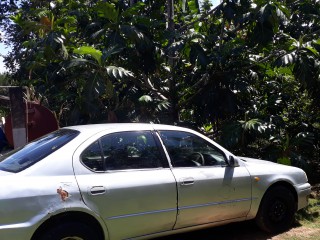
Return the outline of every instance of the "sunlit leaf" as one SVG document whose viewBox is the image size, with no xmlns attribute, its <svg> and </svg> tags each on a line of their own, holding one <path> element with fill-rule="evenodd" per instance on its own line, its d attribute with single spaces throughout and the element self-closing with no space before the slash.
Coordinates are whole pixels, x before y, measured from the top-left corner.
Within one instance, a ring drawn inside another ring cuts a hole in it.
<svg viewBox="0 0 320 240">
<path fill-rule="evenodd" d="M 153 100 L 151 96 L 147 95 L 144 95 L 139 98 L 139 102 L 145 102 L 146 103 L 154 101 Z"/>
<path fill-rule="evenodd" d="M 98 16 L 99 16 L 107 19 L 113 22 L 117 22 L 118 20 L 119 13 L 119 9 L 117 9 L 115 5 L 107 2 L 98 2 L 95 7 L 96 12 L 97 10 Z"/>
<path fill-rule="evenodd" d="M 74 53 L 84 55 L 89 55 L 95 59 L 100 65 L 101 63 L 101 58 L 102 54 L 101 51 L 94 48 L 90 46 L 84 46 L 80 47 L 74 50 Z"/>
<path fill-rule="evenodd" d="M 132 72 L 120 67 L 111 66 L 107 66 L 109 67 L 106 67 L 107 72 L 109 76 L 116 79 L 119 78 L 129 77 L 133 77 L 133 73 Z"/>
<path fill-rule="evenodd" d="M 86 64 L 91 62 L 86 59 L 78 58 L 77 59 L 73 59 L 65 63 L 64 62 L 64 66 L 66 69 L 69 68 L 75 67 L 87 65 Z"/>
<path fill-rule="evenodd" d="M 279 67 L 283 66 L 287 66 L 291 64 L 294 64 L 296 60 L 296 55 L 294 51 L 293 53 L 289 53 L 284 55 L 285 56 L 282 56 L 276 60 L 275 65 Z"/>
<path fill-rule="evenodd" d="M 289 166 L 291 166 L 291 162 L 290 158 L 286 157 L 281 157 L 283 158 L 278 158 L 277 161 L 277 163 Z"/>
</svg>

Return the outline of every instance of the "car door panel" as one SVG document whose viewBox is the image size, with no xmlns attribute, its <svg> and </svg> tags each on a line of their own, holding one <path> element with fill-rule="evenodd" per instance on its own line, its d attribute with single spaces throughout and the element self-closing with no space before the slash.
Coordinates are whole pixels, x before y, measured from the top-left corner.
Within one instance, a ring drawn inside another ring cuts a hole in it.
<svg viewBox="0 0 320 240">
<path fill-rule="evenodd" d="M 177 208 L 176 184 L 170 169 L 159 169 L 157 170 L 147 170 L 119 171 L 95 174 L 77 175 L 77 180 L 85 203 L 105 220 L 109 231 L 110 239 L 123 239 L 131 236 L 137 236 L 164 231 L 171 230 L 176 220 Z"/>
<path fill-rule="evenodd" d="M 173 172 L 178 182 L 178 215 L 177 222 L 175 226 L 176 229 L 195 225 L 208 223 L 246 216 L 250 208 L 251 202 L 251 197 L 250 182 L 247 170 L 241 167 L 236 168 L 226 167 L 205 167 L 195 168 L 191 167 L 189 168 L 174 168 Z"/>
<path fill-rule="evenodd" d="M 102 136 L 98 139 L 95 139 L 78 151 L 74 156 L 75 173 L 83 199 L 87 206 L 93 210 L 103 218 L 106 223 L 109 233 L 110 239 L 122 239 L 154 233 L 171 230 L 176 222 L 177 208 L 177 197 L 176 182 L 168 163 L 163 157 L 159 144 L 151 131 L 129 131 L 112 133 Z"/>
<path fill-rule="evenodd" d="M 199 136 L 191 133 L 180 131 L 174 131 L 160 130 L 159 134 L 165 147 L 172 166 L 172 172 L 177 180 L 178 200 L 178 215 L 175 229 L 191 226 L 236 218 L 245 217 L 250 210 L 251 202 L 251 178 L 249 173 L 244 166 L 236 167 L 229 167 L 226 160 L 226 156 L 224 152 L 216 146 Z"/>
</svg>

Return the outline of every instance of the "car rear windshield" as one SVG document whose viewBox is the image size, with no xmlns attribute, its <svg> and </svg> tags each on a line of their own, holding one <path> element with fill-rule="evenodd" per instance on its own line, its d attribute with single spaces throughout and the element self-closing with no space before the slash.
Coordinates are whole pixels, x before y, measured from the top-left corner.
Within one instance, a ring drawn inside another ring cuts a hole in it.
<svg viewBox="0 0 320 240">
<path fill-rule="evenodd" d="M 31 166 L 44 158 L 57 150 L 76 137 L 80 133 L 74 130 L 68 129 L 60 129 L 60 130 L 53 132 L 42 137 L 20 148 L 14 150 L 0 157 L 0 170 L 15 173 L 19 172 Z"/>
</svg>

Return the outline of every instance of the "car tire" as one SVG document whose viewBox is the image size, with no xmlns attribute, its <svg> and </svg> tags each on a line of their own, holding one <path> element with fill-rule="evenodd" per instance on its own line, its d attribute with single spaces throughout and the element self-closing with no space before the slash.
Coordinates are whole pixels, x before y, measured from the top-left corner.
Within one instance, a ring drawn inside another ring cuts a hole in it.
<svg viewBox="0 0 320 240">
<path fill-rule="evenodd" d="M 263 230 L 270 233 L 277 233 L 282 232 L 290 228 L 293 222 L 296 209 L 296 202 L 294 197 L 291 191 L 285 187 L 281 186 L 276 186 L 278 187 L 271 188 L 266 194 L 263 198 L 258 211 L 256 218 L 256 222 L 259 227 Z"/>
<path fill-rule="evenodd" d="M 69 222 L 61 224 L 51 227 L 40 236 L 39 240 L 66 240 L 64 239 L 73 240 L 102 240 L 102 238 L 99 234 L 95 229 L 88 225 L 84 223 L 78 222 Z"/>
</svg>

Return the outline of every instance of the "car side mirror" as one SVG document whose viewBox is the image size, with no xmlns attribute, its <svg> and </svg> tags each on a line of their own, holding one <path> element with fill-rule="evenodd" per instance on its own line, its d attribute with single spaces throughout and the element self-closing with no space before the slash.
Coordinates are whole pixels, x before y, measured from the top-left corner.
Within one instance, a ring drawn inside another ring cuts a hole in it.
<svg viewBox="0 0 320 240">
<path fill-rule="evenodd" d="M 230 167 L 239 167 L 239 164 L 238 159 L 231 155 L 229 157 L 229 161 L 228 162 Z"/>
</svg>

